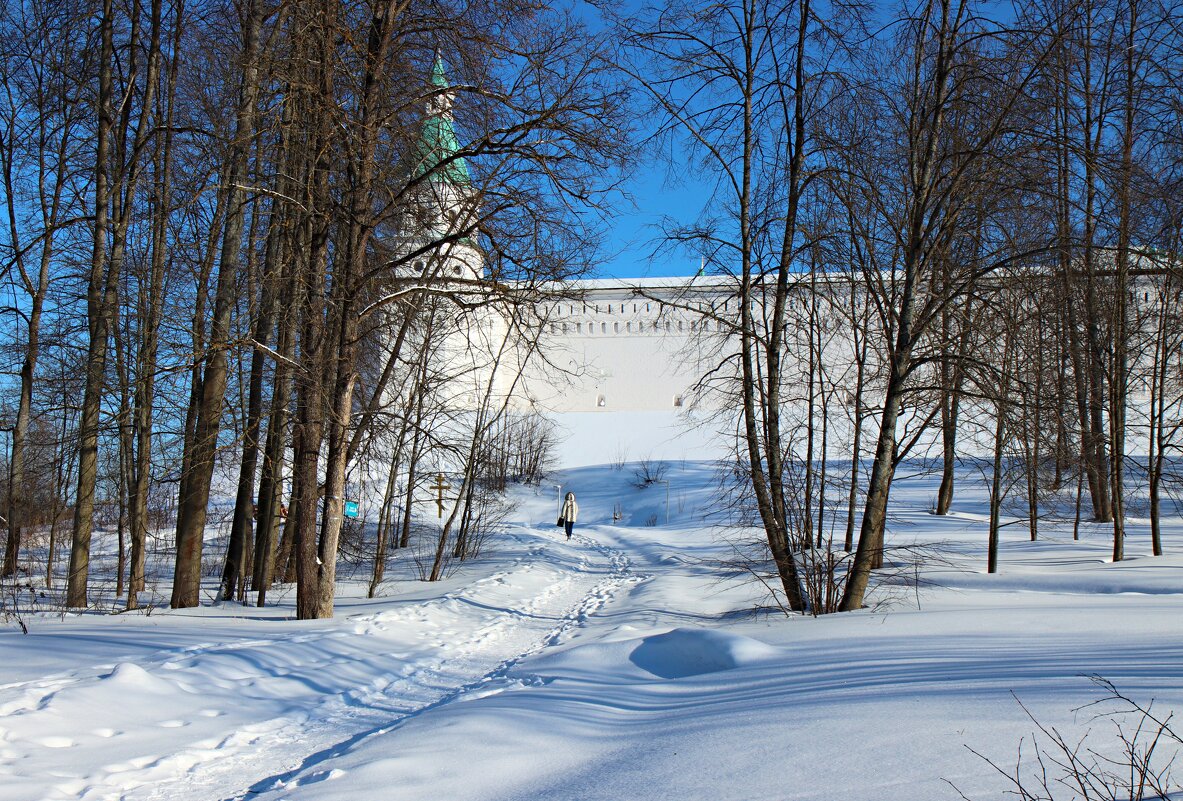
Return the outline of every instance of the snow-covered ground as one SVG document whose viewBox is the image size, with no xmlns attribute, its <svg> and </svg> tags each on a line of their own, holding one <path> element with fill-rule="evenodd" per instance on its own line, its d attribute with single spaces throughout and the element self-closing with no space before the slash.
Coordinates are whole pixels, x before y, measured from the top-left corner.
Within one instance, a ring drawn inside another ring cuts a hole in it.
<svg viewBox="0 0 1183 801">
<path fill-rule="evenodd" d="M 1111 723 L 1076 709 L 1102 696 L 1086 676 L 1103 675 L 1133 699 L 1183 712 L 1183 523 L 1170 520 L 1166 557 L 1150 557 L 1145 524 L 1131 524 L 1127 562 L 1111 564 L 1108 528 L 1086 525 L 1074 543 L 1070 524 L 1043 523 L 1040 541 L 1030 542 L 1024 524 L 1004 527 L 1001 573 L 985 575 L 984 493 L 967 471 L 954 515 L 941 520 L 925 512 L 935 492 L 932 477 L 903 478 L 894 488 L 893 541 L 926 543 L 942 557 L 920 568 L 921 587 L 894 584 L 876 591 L 883 604 L 861 613 L 790 619 L 768 608 L 761 586 L 736 567 L 735 531 L 721 532 L 703 519 L 720 501 L 712 464 L 670 462 L 664 484 L 633 487 L 635 465 L 571 468 L 540 488 L 516 488 L 509 529 L 441 584 L 391 580 L 377 599 L 366 600 L 362 584 L 345 583 L 334 621 L 294 622 L 292 592 L 264 610 L 234 606 L 135 615 L 34 617 L 25 636 L 10 622 L 0 629 L 0 801 L 44 799 L 428 799 L 432 801 L 516 799 L 838 799 L 875 801 L 1002 797 L 1005 781 L 970 748 L 1009 768 L 1035 726 L 1024 711 L 1074 737 L 1091 728 L 1094 748 L 1116 747 Z M 565 542 L 553 524 L 559 484 L 578 493 L 582 512 L 574 541 Z"/>
</svg>

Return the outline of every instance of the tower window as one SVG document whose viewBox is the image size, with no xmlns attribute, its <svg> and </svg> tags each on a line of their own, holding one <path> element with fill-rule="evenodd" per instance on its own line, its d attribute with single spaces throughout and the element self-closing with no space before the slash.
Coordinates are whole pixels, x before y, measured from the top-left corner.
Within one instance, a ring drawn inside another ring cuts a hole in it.
<svg viewBox="0 0 1183 801">
<path fill-rule="evenodd" d="M 601 408 L 606 407 L 606 397 L 602 394 L 597 396 L 596 401 L 596 406 Z"/>
<path fill-rule="evenodd" d="M 673 399 L 673 406 L 680 409 L 683 405 L 683 395 L 675 395 Z"/>
</svg>

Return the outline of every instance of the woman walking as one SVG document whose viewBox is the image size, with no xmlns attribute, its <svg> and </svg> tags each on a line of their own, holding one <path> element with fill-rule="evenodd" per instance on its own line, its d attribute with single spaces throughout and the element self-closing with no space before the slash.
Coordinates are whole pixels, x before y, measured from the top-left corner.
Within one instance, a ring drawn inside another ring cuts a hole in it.
<svg viewBox="0 0 1183 801">
<path fill-rule="evenodd" d="M 571 539 L 573 528 L 577 518 L 579 508 L 573 492 L 568 492 L 565 497 L 560 517 L 565 527 L 567 541 Z"/>
</svg>

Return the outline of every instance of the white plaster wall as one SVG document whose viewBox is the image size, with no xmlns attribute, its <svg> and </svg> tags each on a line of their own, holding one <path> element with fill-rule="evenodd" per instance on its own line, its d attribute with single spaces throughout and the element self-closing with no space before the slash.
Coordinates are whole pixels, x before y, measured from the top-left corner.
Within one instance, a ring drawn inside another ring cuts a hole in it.
<svg viewBox="0 0 1183 801">
<path fill-rule="evenodd" d="M 532 360 L 526 372 L 523 390 L 535 407 L 551 412 L 665 412 L 689 406 L 695 385 L 710 366 L 719 362 L 720 337 L 717 322 L 705 320 L 701 311 L 676 307 L 660 300 L 684 302 L 676 296 L 689 280 L 681 278 L 675 285 L 641 286 L 609 281 L 587 281 L 565 288 L 579 299 L 548 301 L 541 312 L 546 321 L 540 356 Z M 710 304 L 712 298 L 723 304 L 723 293 L 711 291 L 692 303 Z"/>
</svg>

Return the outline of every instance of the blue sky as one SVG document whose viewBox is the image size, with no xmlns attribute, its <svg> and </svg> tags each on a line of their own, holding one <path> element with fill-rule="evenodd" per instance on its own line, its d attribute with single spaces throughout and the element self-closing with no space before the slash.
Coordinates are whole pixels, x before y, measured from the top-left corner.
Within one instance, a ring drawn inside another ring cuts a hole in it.
<svg viewBox="0 0 1183 801">
<path fill-rule="evenodd" d="M 690 222 L 698 217 L 704 203 L 706 188 L 690 180 L 666 181 L 666 166 L 655 159 L 639 166 L 626 183 L 624 190 L 632 196 L 632 202 L 620 199 L 617 213 L 609 225 L 603 251 L 604 262 L 594 270 L 598 277 L 629 278 L 663 276 L 689 276 L 697 272 L 699 265 L 697 258 L 690 252 L 665 249 L 655 255 L 661 234 L 660 223 L 665 216 L 683 222 Z"/>
<path fill-rule="evenodd" d="M 597 277 L 630 278 L 660 276 L 691 276 L 699 270 L 698 258 L 690 252 L 671 252 L 667 249 L 654 256 L 661 233 L 660 224 L 665 216 L 686 223 L 696 220 L 706 201 L 706 187 L 690 176 L 681 175 L 674 181 L 667 180 L 668 160 L 653 151 L 640 158 L 622 188 L 632 199 L 618 198 L 615 212 L 609 224 L 601 258 L 594 271 Z M 574 0 L 573 10 L 595 29 L 601 26 L 598 11 L 588 3 Z M 640 0 L 620 0 L 617 10 L 626 12 L 640 8 Z"/>
</svg>

